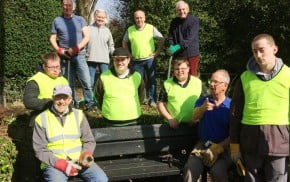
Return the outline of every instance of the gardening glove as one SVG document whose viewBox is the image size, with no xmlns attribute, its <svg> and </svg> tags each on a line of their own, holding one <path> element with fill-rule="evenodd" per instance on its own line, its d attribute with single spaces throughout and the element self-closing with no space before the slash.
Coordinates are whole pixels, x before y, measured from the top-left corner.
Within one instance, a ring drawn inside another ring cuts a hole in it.
<svg viewBox="0 0 290 182">
<path fill-rule="evenodd" d="M 224 148 L 220 145 L 215 143 L 212 143 L 209 148 L 201 153 L 203 157 L 203 161 L 205 165 L 211 167 L 216 161 L 218 157 L 218 155 L 224 152 Z"/>
<path fill-rule="evenodd" d="M 191 153 L 192 154 L 199 158 L 202 158 L 201 151 L 205 149 L 204 142 L 199 141 L 194 147 Z"/>
<path fill-rule="evenodd" d="M 78 161 L 81 166 L 86 167 L 86 168 L 91 166 L 94 162 L 94 159 L 91 152 L 85 151 L 87 152 L 82 152 L 82 153 L 79 158 L 79 161 Z"/>
<path fill-rule="evenodd" d="M 68 56 L 67 49 L 62 48 L 58 48 L 57 52 L 61 59 L 66 60 L 70 60 L 71 58 L 71 57 L 69 54 Z"/>
<path fill-rule="evenodd" d="M 172 55 L 177 51 L 181 49 L 181 46 L 178 44 L 174 44 L 176 45 L 170 45 L 169 49 L 168 50 L 169 54 Z"/>
<path fill-rule="evenodd" d="M 65 52 L 71 57 L 78 55 L 80 52 L 80 50 L 78 46 L 77 45 L 72 48 L 70 48 Z"/>
<path fill-rule="evenodd" d="M 79 170 L 81 170 L 81 165 L 80 167 L 77 163 L 76 165 L 73 161 L 69 161 L 62 159 L 58 159 L 54 166 L 54 167 L 59 170 L 66 174 L 68 176 L 75 176 L 77 175 Z"/>
<path fill-rule="evenodd" d="M 244 176 L 246 175 L 246 171 L 244 166 L 242 162 L 242 157 L 240 151 L 240 145 L 238 144 L 230 144 L 230 149 L 231 159 L 232 159 L 236 166 L 237 171 L 240 176 Z"/>
</svg>

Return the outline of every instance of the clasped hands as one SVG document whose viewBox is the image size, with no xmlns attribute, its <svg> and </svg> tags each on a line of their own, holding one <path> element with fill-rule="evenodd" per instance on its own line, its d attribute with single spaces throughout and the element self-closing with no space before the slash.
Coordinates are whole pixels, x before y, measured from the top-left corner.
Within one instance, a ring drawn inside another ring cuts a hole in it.
<svg viewBox="0 0 290 182">
<path fill-rule="evenodd" d="M 209 142 L 209 147 L 206 146 L 208 142 L 206 143 L 202 142 L 198 142 L 195 146 L 191 153 L 195 155 L 197 157 L 201 159 L 206 166 L 211 167 L 216 161 L 218 157 L 218 155 L 224 152 L 224 148 L 220 145 L 212 142 Z"/>
<path fill-rule="evenodd" d="M 66 59 L 64 60 L 69 60 L 74 56 L 78 55 L 80 52 L 80 50 L 78 46 L 77 45 L 71 48 L 58 48 L 57 52 L 61 58 Z"/>
<path fill-rule="evenodd" d="M 80 170 L 83 168 L 87 168 L 91 166 L 93 164 L 94 160 L 94 159 L 91 153 L 89 152 L 83 152 L 80 156 L 78 160 L 72 160 L 58 159 L 54 166 L 57 169 L 61 171 L 67 175 L 68 176 L 74 176 L 78 175 L 79 170 Z"/>
</svg>

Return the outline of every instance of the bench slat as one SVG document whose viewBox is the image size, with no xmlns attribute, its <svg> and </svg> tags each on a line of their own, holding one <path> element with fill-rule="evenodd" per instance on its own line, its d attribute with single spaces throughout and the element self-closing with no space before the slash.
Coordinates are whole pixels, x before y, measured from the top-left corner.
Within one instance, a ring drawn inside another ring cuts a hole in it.
<svg viewBox="0 0 290 182">
<path fill-rule="evenodd" d="M 110 181 L 123 180 L 128 179 L 132 179 L 145 178 L 159 176 L 166 176 L 179 174 L 180 172 L 179 166 L 174 166 L 174 165 L 170 167 L 167 163 L 156 160 L 141 158 L 133 158 L 135 159 L 131 159 L 111 160 L 108 164 L 108 161 L 104 162 L 101 161 L 96 163 L 104 170 L 109 177 Z"/>
<path fill-rule="evenodd" d="M 130 140 L 148 138 L 157 138 L 165 136 L 168 137 L 172 136 L 196 135 L 196 127 L 190 127 L 186 124 L 180 124 L 179 128 L 178 129 L 174 129 L 170 128 L 167 124 L 154 124 L 150 125 L 139 125 L 133 126 L 119 127 L 97 128 L 92 129 L 92 132 L 94 136 L 97 143 L 105 142 L 108 141 L 112 142 L 113 141 L 119 141 Z"/>
<path fill-rule="evenodd" d="M 142 140 L 125 141 L 106 143 L 97 143 L 96 148 L 94 152 L 94 157 L 98 158 L 99 157 L 117 156 L 122 155 L 139 154 L 148 153 L 152 153 L 156 152 L 158 153 L 162 152 L 171 151 L 173 148 L 173 151 L 184 149 L 188 149 L 192 147 L 193 147 L 194 141 L 196 141 L 196 139 L 193 135 L 190 141 L 188 136 L 187 138 L 181 136 L 177 136 L 177 137 L 150 139 Z"/>
</svg>

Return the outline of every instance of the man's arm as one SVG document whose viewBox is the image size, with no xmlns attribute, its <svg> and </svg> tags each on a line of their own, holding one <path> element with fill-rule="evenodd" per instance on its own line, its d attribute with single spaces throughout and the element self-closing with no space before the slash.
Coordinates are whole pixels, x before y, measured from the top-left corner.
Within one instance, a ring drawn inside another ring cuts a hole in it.
<svg viewBox="0 0 290 182">
<path fill-rule="evenodd" d="M 163 48 L 164 42 L 164 38 L 160 32 L 154 27 L 153 29 L 153 33 L 154 39 L 157 39 L 158 40 L 157 44 L 157 48 L 156 51 L 152 54 L 155 58 L 156 57 L 159 55 Z"/>
<path fill-rule="evenodd" d="M 50 39 L 49 40 L 51 45 L 54 49 L 56 51 L 60 48 L 57 43 L 57 34 L 52 33 L 50 36 Z"/>
<path fill-rule="evenodd" d="M 40 91 L 39 93 L 39 88 L 37 84 L 34 80 L 30 80 L 25 87 L 24 92 L 23 102 L 26 108 L 28 109 L 37 110 L 35 111 L 40 111 L 44 110 L 49 107 L 52 103 L 52 99 L 50 98 L 46 98 L 40 99 L 38 98 Z"/>
<path fill-rule="evenodd" d="M 128 31 L 126 31 L 123 38 L 122 43 L 122 47 L 128 49 L 128 44 L 129 40 L 128 35 Z"/>
<path fill-rule="evenodd" d="M 213 110 L 213 109 L 215 105 L 216 104 L 214 104 L 210 102 L 209 101 L 207 96 L 204 100 L 203 104 L 199 106 L 197 106 L 198 102 L 199 104 L 199 99 L 197 102 L 196 106 L 193 112 L 193 117 L 192 122 L 195 123 L 199 122 L 199 121 L 203 116 L 205 112 L 209 110 Z"/>
<path fill-rule="evenodd" d="M 46 132 L 45 129 L 40 126 L 35 122 L 33 133 L 33 139 L 32 137 L 33 143 L 33 148 L 35 152 L 36 157 L 41 161 L 51 166 L 54 166 L 56 162 L 59 159 L 54 156 L 52 151 L 46 148 L 47 143 L 48 143 L 45 133 Z"/>
<path fill-rule="evenodd" d="M 85 26 L 82 28 L 83 38 L 77 45 L 80 50 L 84 48 L 87 44 L 89 41 L 89 31 L 88 26 Z"/>
<path fill-rule="evenodd" d="M 240 139 L 239 139 L 241 123 L 243 110 L 244 104 L 244 93 L 242 87 L 241 79 L 238 79 L 234 89 L 233 96 L 231 101 L 230 112 L 230 131 L 229 129 L 230 137 L 230 142 L 233 143 L 239 143 Z"/>
<path fill-rule="evenodd" d="M 94 137 L 93 135 L 87 119 L 85 115 L 83 115 L 83 117 L 80 128 L 81 132 L 81 139 L 83 143 L 83 146 L 82 151 L 85 151 L 93 153 L 96 146 L 96 142 Z"/>
</svg>

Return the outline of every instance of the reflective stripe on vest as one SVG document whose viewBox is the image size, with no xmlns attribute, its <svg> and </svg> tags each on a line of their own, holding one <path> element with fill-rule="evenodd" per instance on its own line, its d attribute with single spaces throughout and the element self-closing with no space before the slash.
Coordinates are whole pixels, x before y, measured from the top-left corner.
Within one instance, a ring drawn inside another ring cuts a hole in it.
<svg viewBox="0 0 290 182">
<path fill-rule="evenodd" d="M 290 69 L 284 64 L 279 73 L 275 77 L 270 80 L 266 81 L 260 79 L 253 73 L 249 71 L 245 71 L 241 76 L 242 85 L 245 97 L 245 102 L 243 110 L 243 116 L 242 123 L 250 125 L 289 125 L 289 100 L 290 78 Z"/>
<path fill-rule="evenodd" d="M 47 110 L 43 112 L 36 118 L 36 122 L 43 128 L 44 128 L 46 132 L 46 136 L 48 140 L 47 149 L 51 150 L 54 156 L 61 159 L 78 159 L 80 155 L 82 148 L 82 143 L 80 137 L 81 137 L 80 126 L 83 118 L 83 114 L 80 110 L 72 109 L 74 111 L 67 114 L 65 122 L 63 127 L 61 124 L 50 110 Z"/>
<path fill-rule="evenodd" d="M 39 99 L 46 98 L 52 98 L 53 90 L 55 86 L 60 85 L 68 85 L 68 81 L 62 76 L 56 78 L 52 78 L 45 74 L 46 73 L 39 72 L 38 73 L 31 77 L 28 81 L 34 80 L 37 84 L 39 88 L 39 93 L 38 97 Z"/>
<path fill-rule="evenodd" d="M 131 45 L 132 53 L 133 58 L 136 59 L 148 58 L 155 50 L 153 32 L 153 26 L 149 24 L 145 24 L 144 29 L 140 30 L 137 30 L 135 26 L 135 25 L 129 27 L 128 30 L 128 37 Z"/>
<path fill-rule="evenodd" d="M 184 88 L 179 85 L 175 82 L 174 83 L 173 78 L 170 78 L 164 82 L 164 86 L 167 94 L 167 99 L 168 101 L 166 107 L 172 117 L 174 117 L 177 121 L 182 122 L 186 122 L 191 121 L 195 103 L 196 101 L 199 97 L 201 93 L 202 87 L 201 80 L 195 77 L 191 76 L 188 85 Z"/>
<path fill-rule="evenodd" d="M 117 77 L 112 74 L 111 70 L 108 70 L 101 75 L 101 79 L 103 84 L 104 92 L 102 107 L 102 112 L 104 117 L 110 120 L 130 120 L 138 118 L 141 114 L 141 109 L 139 100 L 139 96 L 138 89 L 141 83 L 141 75 L 136 71 L 131 75 L 127 78 L 121 79 Z"/>
</svg>

